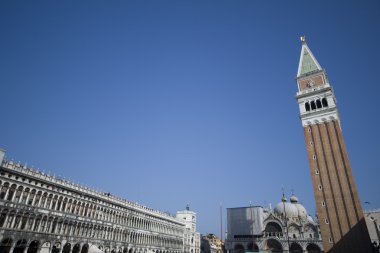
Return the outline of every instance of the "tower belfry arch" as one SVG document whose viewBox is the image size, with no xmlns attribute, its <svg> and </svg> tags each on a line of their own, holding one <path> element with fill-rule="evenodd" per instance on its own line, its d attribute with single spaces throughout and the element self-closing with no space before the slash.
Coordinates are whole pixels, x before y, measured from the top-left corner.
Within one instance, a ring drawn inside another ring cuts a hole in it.
<svg viewBox="0 0 380 253">
<path fill-rule="evenodd" d="M 340 119 L 335 96 L 325 71 L 317 61 L 307 44 L 304 36 L 301 36 L 302 45 L 296 80 L 298 85 L 297 100 L 300 111 L 300 118 L 303 126 L 316 204 L 325 253 L 345 252 L 360 253 L 371 252 L 371 244 L 362 209 L 342 133 Z"/>
</svg>

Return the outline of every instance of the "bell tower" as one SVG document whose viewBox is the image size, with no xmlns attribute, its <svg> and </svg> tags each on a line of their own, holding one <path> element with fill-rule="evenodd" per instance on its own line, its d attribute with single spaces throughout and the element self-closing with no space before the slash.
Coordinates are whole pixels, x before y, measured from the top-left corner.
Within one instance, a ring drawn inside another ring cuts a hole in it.
<svg viewBox="0 0 380 253">
<path fill-rule="evenodd" d="M 298 91 L 296 97 L 300 111 L 300 117 L 304 132 L 317 211 L 325 253 L 345 252 L 360 253 L 371 252 L 371 243 L 365 222 L 361 205 L 351 168 L 342 133 L 339 114 L 334 93 L 327 76 L 326 72 L 320 65 L 312 53 L 307 44 L 304 36 L 301 36 L 302 46 L 296 81 L 298 85 Z"/>
</svg>

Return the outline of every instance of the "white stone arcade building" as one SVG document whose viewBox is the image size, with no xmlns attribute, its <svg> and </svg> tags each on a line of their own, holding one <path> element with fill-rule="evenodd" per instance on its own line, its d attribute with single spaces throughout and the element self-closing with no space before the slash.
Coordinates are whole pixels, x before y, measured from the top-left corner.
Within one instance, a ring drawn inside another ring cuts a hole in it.
<svg viewBox="0 0 380 253">
<path fill-rule="evenodd" d="M 109 193 L 100 192 L 44 173 L 4 159 L 5 151 L 0 149 L 0 253 L 140 253 L 183 253 L 186 233 L 185 222 L 169 214 L 114 196 Z"/>
</svg>

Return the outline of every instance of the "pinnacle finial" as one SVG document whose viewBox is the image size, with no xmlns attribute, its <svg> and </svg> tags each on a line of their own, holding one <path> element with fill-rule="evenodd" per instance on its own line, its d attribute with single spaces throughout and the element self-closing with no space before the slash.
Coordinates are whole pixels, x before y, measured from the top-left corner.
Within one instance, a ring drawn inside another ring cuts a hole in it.
<svg viewBox="0 0 380 253">
<path fill-rule="evenodd" d="M 284 189 L 283 187 L 282 190 L 282 202 L 287 202 L 287 200 L 285 196 Z"/>
<path fill-rule="evenodd" d="M 300 38 L 301 42 L 304 43 L 306 42 L 305 35 L 302 35 Z"/>
</svg>

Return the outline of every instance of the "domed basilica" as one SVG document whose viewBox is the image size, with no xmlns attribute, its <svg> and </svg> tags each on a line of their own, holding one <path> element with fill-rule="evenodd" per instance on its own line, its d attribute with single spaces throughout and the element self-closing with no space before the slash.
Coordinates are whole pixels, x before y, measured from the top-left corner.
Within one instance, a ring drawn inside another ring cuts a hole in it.
<svg viewBox="0 0 380 253">
<path fill-rule="evenodd" d="M 225 245 L 226 249 L 229 253 L 259 252 L 323 252 L 322 240 L 320 234 L 318 221 L 314 220 L 308 213 L 305 207 L 301 204 L 296 196 L 292 195 L 289 202 L 284 195 L 280 201 L 273 209 L 270 207 L 266 208 L 259 206 L 255 206 L 232 208 L 227 208 L 227 236 Z"/>
</svg>

